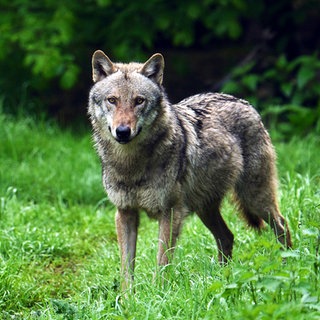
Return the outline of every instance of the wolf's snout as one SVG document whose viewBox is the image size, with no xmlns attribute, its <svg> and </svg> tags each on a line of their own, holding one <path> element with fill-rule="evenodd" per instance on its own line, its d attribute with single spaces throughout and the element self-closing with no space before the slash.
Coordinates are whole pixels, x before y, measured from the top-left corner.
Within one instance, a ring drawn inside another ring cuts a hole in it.
<svg viewBox="0 0 320 320">
<path fill-rule="evenodd" d="M 125 143 L 129 142 L 130 137 L 131 133 L 131 130 L 129 126 L 128 126 L 121 125 L 116 128 L 116 134 L 117 138 L 120 143 Z"/>
</svg>

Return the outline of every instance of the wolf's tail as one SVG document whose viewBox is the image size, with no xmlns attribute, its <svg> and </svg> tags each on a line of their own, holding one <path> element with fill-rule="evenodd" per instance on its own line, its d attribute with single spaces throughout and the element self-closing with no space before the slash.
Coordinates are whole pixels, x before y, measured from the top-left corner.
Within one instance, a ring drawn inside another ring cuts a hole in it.
<svg viewBox="0 0 320 320">
<path fill-rule="evenodd" d="M 236 204 L 244 219 L 245 219 L 249 226 L 253 227 L 255 229 L 259 230 L 264 226 L 264 222 L 263 219 L 256 215 L 252 213 L 246 208 L 241 200 L 236 193 L 235 195 L 234 193 L 234 200 Z"/>
</svg>

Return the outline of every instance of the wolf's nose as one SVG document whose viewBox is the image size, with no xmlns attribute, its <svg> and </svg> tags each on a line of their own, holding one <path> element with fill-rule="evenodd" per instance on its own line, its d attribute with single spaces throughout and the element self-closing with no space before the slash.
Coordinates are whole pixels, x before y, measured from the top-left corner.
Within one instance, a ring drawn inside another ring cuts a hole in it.
<svg viewBox="0 0 320 320">
<path fill-rule="evenodd" d="M 131 130 L 129 126 L 120 125 L 120 126 L 116 128 L 116 135 L 120 143 L 124 143 L 128 142 L 131 134 Z"/>
</svg>

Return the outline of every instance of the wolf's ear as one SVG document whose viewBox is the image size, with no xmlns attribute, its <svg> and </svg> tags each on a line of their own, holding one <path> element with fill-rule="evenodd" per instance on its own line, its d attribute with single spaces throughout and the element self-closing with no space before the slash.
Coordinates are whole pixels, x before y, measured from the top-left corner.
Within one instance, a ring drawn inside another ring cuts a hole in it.
<svg viewBox="0 0 320 320">
<path fill-rule="evenodd" d="M 93 82 L 97 82 L 105 78 L 115 72 L 115 68 L 114 65 L 109 58 L 105 55 L 103 51 L 99 50 L 98 50 L 94 52 L 92 59 L 92 72 Z"/>
<path fill-rule="evenodd" d="M 156 83 L 160 85 L 161 85 L 163 80 L 164 60 L 163 56 L 159 53 L 158 53 L 156 54 L 155 54 L 145 62 L 140 72 L 145 76 L 149 78 Z"/>
</svg>

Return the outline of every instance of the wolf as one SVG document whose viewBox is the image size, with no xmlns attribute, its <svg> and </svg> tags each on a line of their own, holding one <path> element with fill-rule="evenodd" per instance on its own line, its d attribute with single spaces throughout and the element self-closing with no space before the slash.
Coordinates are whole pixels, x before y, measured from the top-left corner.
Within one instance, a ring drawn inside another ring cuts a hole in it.
<svg viewBox="0 0 320 320">
<path fill-rule="evenodd" d="M 163 87 L 164 57 L 158 53 L 153 55 L 144 63 L 114 63 L 100 49 L 93 54 L 92 61 L 93 85 L 90 91 L 88 113 L 93 129 L 93 135 L 97 152 L 101 160 L 103 183 L 109 199 L 117 208 L 115 220 L 121 259 L 122 289 L 129 288 L 132 283 L 136 252 L 136 244 L 140 210 L 145 211 L 149 217 L 157 219 L 159 224 L 157 263 L 164 266 L 170 261 L 185 217 L 194 211 L 213 235 L 217 243 L 219 260 L 222 264 L 231 259 L 234 237 L 220 214 L 220 206 L 223 198 L 230 189 L 233 193 L 237 206 L 249 225 L 259 229 L 265 221 L 270 225 L 281 244 L 286 247 L 292 247 L 288 224 L 280 212 L 277 200 L 277 186 L 276 155 L 269 136 L 256 110 L 247 102 L 227 94 L 217 93 L 198 94 L 185 99 L 176 104 L 170 104 Z"/>
</svg>

